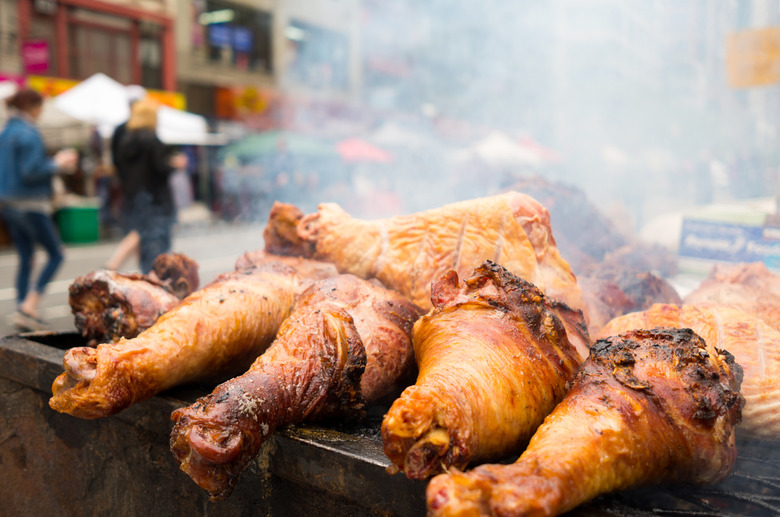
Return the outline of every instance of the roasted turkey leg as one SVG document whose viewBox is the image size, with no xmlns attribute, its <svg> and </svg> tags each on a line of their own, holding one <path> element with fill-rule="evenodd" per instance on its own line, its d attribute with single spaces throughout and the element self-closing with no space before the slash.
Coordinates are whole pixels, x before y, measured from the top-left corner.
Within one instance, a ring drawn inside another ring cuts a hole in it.
<svg viewBox="0 0 780 517">
<path fill-rule="evenodd" d="M 258 453 L 261 446 L 277 427 L 346 414 L 360 414 L 363 400 L 374 401 L 395 391 L 398 383 L 415 372 L 411 336 L 411 327 L 422 311 L 396 293 L 351 275 L 341 275 L 313 284 L 300 298 L 292 315 L 285 322 L 272 346 L 256 360 L 248 372 L 220 385 L 210 394 L 189 407 L 176 410 L 172 416 L 175 423 L 171 437 L 171 449 L 184 471 L 216 500 L 229 496 L 240 473 Z"/>
<path fill-rule="evenodd" d="M 400 292 L 425 309 L 430 309 L 431 283 L 452 268 L 463 278 L 486 260 L 492 260 L 541 289 L 548 295 L 584 312 L 586 308 L 575 277 L 566 261 L 561 257 L 553 237 L 547 210 L 531 197 L 515 192 L 455 203 L 418 213 L 371 221 L 352 218 L 334 203 L 322 203 L 317 213 L 304 216 L 298 224 L 297 235 L 290 237 L 288 211 L 279 210 L 278 221 L 271 215 L 267 233 L 276 236 L 275 240 L 267 242 L 267 251 L 285 255 L 291 248 L 296 254 L 314 251 L 315 258 L 334 263 L 341 272 L 351 273 L 364 278 L 378 278 L 385 285 Z"/>
<path fill-rule="evenodd" d="M 746 404 L 742 412 L 742 421 L 737 430 L 737 435 L 772 441 L 780 441 L 780 332 L 766 322 L 758 311 L 748 312 L 735 307 L 715 304 L 691 305 L 655 304 L 647 310 L 631 313 L 612 319 L 601 331 L 602 338 L 632 329 L 665 326 L 691 329 L 704 339 L 707 343 L 730 352 L 744 371 L 744 379 L 741 386 L 741 394 L 746 398 Z"/>
<path fill-rule="evenodd" d="M 579 357 L 555 311 L 556 304 L 550 301 L 534 286 L 516 277 L 500 266 L 488 261 L 460 286 L 457 274 L 452 271 L 434 284 L 432 297 L 435 307 L 414 325 L 413 340 L 419 372 L 416 384 L 406 389 L 384 417 L 382 431 L 385 453 L 395 466 L 411 478 L 425 478 L 451 467 L 465 468 L 472 461 L 498 459 L 519 451 L 546 416 L 562 398 L 579 364 Z"/>
<path fill-rule="evenodd" d="M 97 270 L 76 278 L 69 287 L 69 304 L 74 317 L 74 325 L 91 346 L 105 342 L 134 337 L 150 326 L 163 314 L 179 303 L 181 299 L 197 289 L 199 281 L 197 263 L 182 253 L 161 254 L 156 260 L 149 275 L 120 273 L 108 270 Z"/>
<path fill-rule="evenodd" d="M 114 342 L 122 338 L 132 338 L 151 326 L 163 314 L 179 303 L 180 299 L 158 282 L 140 274 L 123 274 L 108 270 L 97 270 L 76 278 L 69 287 L 69 303 L 74 319 L 75 327 L 91 346 L 105 342 Z"/>
<path fill-rule="evenodd" d="M 600 494 L 645 484 L 677 481 L 704 483 L 719 481 L 729 473 L 736 459 L 734 432 L 744 401 L 739 393 L 742 371 L 731 354 L 708 345 L 689 329 L 653 329 L 632 331 L 597 342 L 576 377 L 571 390 L 539 428 L 516 463 L 508 465 L 482 465 L 466 473 L 455 470 L 431 479 L 426 493 L 429 516 L 545 516 L 561 514 Z"/>
<path fill-rule="evenodd" d="M 161 317 L 149 328 L 133 339 L 101 344 L 97 348 L 81 347 L 69 349 L 63 358 L 65 372 L 56 378 L 52 386 L 53 396 L 48 403 L 53 409 L 83 418 L 96 418 L 108 416 L 171 387 L 188 382 L 219 379 L 244 371 L 271 343 L 282 322 L 291 312 L 296 298 L 311 282 L 300 277 L 295 270 L 280 263 L 271 262 L 258 267 L 224 274 L 207 286 L 193 293 Z"/>
</svg>

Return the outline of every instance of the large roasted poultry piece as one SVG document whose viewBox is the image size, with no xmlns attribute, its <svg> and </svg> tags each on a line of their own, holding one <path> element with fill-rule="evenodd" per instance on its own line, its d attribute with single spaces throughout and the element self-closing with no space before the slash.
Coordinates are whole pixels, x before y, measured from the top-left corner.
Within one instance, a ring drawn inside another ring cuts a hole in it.
<svg viewBox="0 0 780 517">
<path fill-rule="evenodd" d="M 163 315 L 150 327 L 132 339 L 121 339 L 115 343 L 102 343 L 95 348 L 79 347 L 67 350 L 63 361 L 65 372 L 56 378 L 52 387 L 53 395 L 49 402 L 53 409 L 83 418 L 96 418 L 108 416 L 176 385 L 205 380 L 224 380 L 225 376 L 243 372 L 272 342 L 283 320 L 289 316 L 298 295 L 313 282 L 301 276 L 292 268 L 277 262 L 269 262 L 259 266 L 223 274 L 205 287 L 193 293 Z"/>
<path fill-rule="evenodd" d="M 613 265 L 606 265 L 589 270 L 578 278 L 589 310 L 588 330 L 591 335 L 596 336 L 604 325 L 616 317 L 632 312 L 648 309 L 655 303 L 663 303 L 678 304 L 682 302 L 678 293 L 668 281 L 652 272 L 633 271 Z"/>
<path fill-rule="evenodd" d="M 780 440 L 780 333 L 758 317 L 734 307 L 713 305 L 687 305 L 656 304 L 646 311 L 631 313 L 614 319 L 602 329 L 601 336 L 613 335 L 630 329 L 651 328 L 659 326 L 689 328 L 700 336 L 710 345 L 730 351 L 744 371 L 744 379 L 741 390 L 746 401 L 741 424 L 737 430 L 739 436 L 749 436 L 766 440 Z"/>
<path fill-rule="evenodd" d="M 719 264 L 713 267 L 708 277 L 693 291 L 685 297 L 684 303 L 692 305 L 713 304 L 734 306 L 763 319 L 768 324 L 780 332 L 780 275 L 773 273 L 761 262 L 754 263 L 728 264 Z"/>
<path fill-rule="evenodd" d="M 178 304 L 180 300 L 199 287 L 198 264 L 184 254 L 172 253 L 158 256 L 149 275 L 135 274 L 124 274 L 108 270 L 97 270 L 76 278 L 69 287 L 69 304 L 74 317 L 75 326 L 92 346 L 99 343 L 134 337 L 150 326 L 163 314 Z"/>
<path fill-rule="evenodd" d="M 431 283 L 451 269 L 464 278 L 487 259 L 502 264 L 506 269 L 532 283 L 549 296 L 561 300 L 574 309 L 586 310 L 580 289 L 569 266 L 559 253 L 550 226 L 549 214 L 543 206 L 531 197 L 515 192 L 455 203 L 414 214 L 370 221 L 353 218 L 333 202 L 320 204 L 318 212 L 304 216 L 297 225 L 297 233 L 289 238 L 290 212 L 279 209 L 277 218 L 271 213 L 267 233 L 276 237 L 267 241 L 266 251 L 285 255 L 290 244 L 297 254 L 314 252 L 314 258 L 334 263 L 340 271 L 368 279 L 377 278 L 385 285 L 400 292 L 425 309 L 431 309 Z"/>
<path fill-rule="evenodd" d="M 413 343 L 419 372 L 416 384 L 407 388 L 393 404 L 383 420 L 382 433 L 385 453 L 395 466 L 411 478 L 426 478 L 450 467 L 464 468 L 471 462 L 497 459 L 519 452 L 545 417 L 563 397 L 580 363 L 578 353 L 570 342 L 561 318 L 579 317 L 579 325 L 570 325 L 586 334 L 581 314 L 547 298 L 533 285 L 515 276 L 502 267 L 489 261 L 478 268 L 460 285 L 457 273 L 452 271 L 433 284 L 432 292 L 433 309 L 413 326 Z"/>
<path fill-rule="evenodd" d="M 397 293 L 351 275 L 341 275 L 316 283 L 304 292 L 270 348 L 256 360 L 247 372 L 218 386 L 212 393 L 186 408 L 176 410 L 172 416 L 175 423 L 171 437 L 171 449 L 183 470 L 216 501 L 228 496 L 240 474 L 259 452 L 261 446 L 277 427 L 327 418 L 361 416 L 364 402 L 374 402 L 391 393 L 397 393 L 399 382 L 408 381 L 415 368 L 410 336 L 413 323 L 423 312 Z"/>
<path fill-rule="evenodd" d="M 562 514 L 601 494 L 637 486 L 665 482 L 712 483 L 724 478 L 733 466 L 737 456 L 734 433 L 743 401 L 739 393 L 742 371 L 731 354 L 706 343 L 689 329 L 662 329 L 632 331 L 595 342 L 588 359 L 578 373 L 570 391 L 534 434 L 527 448 L 515 463 L 507 465 L 483 465 L 464 473 L 454 469 L 431 480 L 426 493 L 429 516 L 546 516 Z"/>
</svg>

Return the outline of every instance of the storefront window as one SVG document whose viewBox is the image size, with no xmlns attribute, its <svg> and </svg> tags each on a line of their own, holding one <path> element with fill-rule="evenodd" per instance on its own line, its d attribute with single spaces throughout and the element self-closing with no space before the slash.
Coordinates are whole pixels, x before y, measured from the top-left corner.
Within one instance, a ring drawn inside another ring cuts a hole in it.
<svg viewBox="0 0 780 517">
<path fill-rule="evenodd" d="M 141 34 L 139 42 L 139 58 L 141 69 L 141 79 L 140 84 L 145 87 L 151 89 L 163 89 L 162 77 L 163 61 L 162 54 L 163 54 L 161 41 L 162 33 L 159 27 L 153 24 L 142 24 L 141 29 Z"/>
<path fill-rule="evenodd" d="M 300 21 L 292 20 L 285 30 L 286 39 L 290 42 L 290 52 L 292 56 L 288 70 L 289 78 L 293 81 L 315 89 L 330 89 L 345 90 L 348 85 L 349 42 L 347 36 L 338 32 L 321 28 Z"/>
<path fill-rule="evenodd" d="M 230 65 L 241 70 L 266 72 L 270 73 L 272 69 L 271 34 L 272 18 L 270 13 L 216 0 L 207 0 L 204 11 L 200 12 L 196 21 L 201 26 L 204 37 L 201 44 L 207 46 L 207 54 L 210 61 Z"/>
<path fill-rule="evenodd" d="M 131 83 L 130 50 L 131 34 L 105 28 L 90 25 L 74 24 L 70 33 L 70 53 L 69 68 L 71 77 L 75 79 L 85 79 L 98 72 L 103 72 L 120 82 L 125 83 Z"/>
</svg>

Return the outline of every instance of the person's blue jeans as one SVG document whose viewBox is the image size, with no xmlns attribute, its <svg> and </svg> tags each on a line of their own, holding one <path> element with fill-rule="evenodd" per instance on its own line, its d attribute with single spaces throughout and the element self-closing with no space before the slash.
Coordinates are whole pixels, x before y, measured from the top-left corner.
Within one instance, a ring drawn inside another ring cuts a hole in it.
<svg viewBox="0 0 780 517">
<path fill-rule="evenodd" d="M 151 194 L 144 191 L 137 194 L 131 201 L 128 207 L 128 214 L 131 214 L 133 224 L 132 228 L 138 231 L 140 238 L 140 264 L 143 275 L 152 272 L 154 260 L 161 254 L 170 252 L 172 244 L 172 229 L 174 222 L 174 217 L 165 213 L 162 208 L 154 204 Z"/>
<path fill-rule="evenodd" d="M 17 304 L 22 303 L 30 288 L 30 278 L 32 270 L 35 245 L 40 244 L 48 254 L 48 261 L 35 282 L 34 290 L 42 294 L 46 286 L 51 280 L 64 260 L 64 256 L 58 232 L 50 215 L 38 212 L 23 211 L 12 207 L 4 206 L 0 210 L 3 219 L 19 256 L 19 265 L 16 278 Z"/>
</svg>

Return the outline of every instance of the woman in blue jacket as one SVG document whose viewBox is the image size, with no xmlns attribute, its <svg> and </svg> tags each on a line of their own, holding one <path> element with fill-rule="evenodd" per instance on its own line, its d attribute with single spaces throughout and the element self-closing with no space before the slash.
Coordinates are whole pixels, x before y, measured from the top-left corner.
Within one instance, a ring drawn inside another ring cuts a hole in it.
<svg viewBox="0 0 780 517">
<path fill-rule="evenodd" d="M 14 325 L 21 330 L 42 330 L 48 326 L 39 318 L 38 306 L 41 294 L 58 269 L 64 257 L 59 235 L 52 219 L 52 178 L 59 169 L 74 169 L 78 154 L 73 150 L 62 150 L 51 159 L 47 157 L 41 136 L 34 124 L 42 112 L 43 99 L 39 93 L 30 89 L 22 89 L 6 100 L 10 117 L 0 136 L 0 212 L 19 256 L 19 263 L 16 280 L 17 311 L 14 315 Z M 31 289 L 30 283 L 35 244 L 41 245 L 48 252 L 48 260 Z"/>
</svg>

